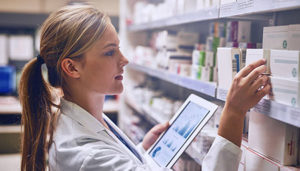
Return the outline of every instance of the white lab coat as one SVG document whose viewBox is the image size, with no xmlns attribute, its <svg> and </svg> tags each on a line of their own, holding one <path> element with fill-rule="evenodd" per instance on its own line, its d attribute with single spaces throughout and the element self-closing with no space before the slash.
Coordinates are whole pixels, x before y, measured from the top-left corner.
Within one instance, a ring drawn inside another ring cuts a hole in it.
<svg viewBox="0 0 300 171">
<path fill-rule="evenodd" d="M 141 145 L 135 146 L 119 128 L 115 125 L 103 114 L 104 119 L 133 147 L 138 151 L 143 161 L 138 160 L 134 154 L 109 130 L 104 127 L 101 123 L 85 110 L 79 106 L 73 103 L 63 99 L 61 99 L 61 112 L 54 136 L 54 141 L 49 150 L 49 163 L 50 171 L 74 171 L 78 170 L 83 171 L 95 171 L 101 170 L 105 171 L 118 170 L 122 171 L 131 170 L 139 171 L 144 170 L 152 171 L 167 170 L 171 170 L 166 168 L 159 168 L 147 154 Z M 223 170 L 230 171 L 237 170 L 241 156 L 241 149 L 227 140 L 219 136 L 216 139 L 209 152 L 203 162 L 202 170 L 209 171 L 216 170 L 220 171 Z"/>
</svg>

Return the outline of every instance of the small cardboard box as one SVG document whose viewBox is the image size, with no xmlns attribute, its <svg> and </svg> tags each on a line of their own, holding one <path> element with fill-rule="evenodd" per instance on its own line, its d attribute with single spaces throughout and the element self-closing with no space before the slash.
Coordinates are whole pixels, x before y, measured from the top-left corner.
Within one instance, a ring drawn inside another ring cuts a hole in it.
<svg viewBox="0 0 300 171">
<path fill-rule="evenodd" d="M 270 27 L 264 27 L 263 32 L 263 49 L 288 49 L 289 44 L 288 39 L 288 26 L 274 26 Z"/>
<path fill-rule="evenodd" d="M 250 115 L 249 129 L 249 133 L 248 138 L 249 147 L 259 153 L 262 154 L 273 161 L 282 165 L 297 165 L 297 157 L 299 133 L 299 129 L 298 128 L 279 121 L 271 118 L 263 114 L 258 113 L 253 110 Z M 248 161 L 254 165 L 256 162 L 248 160 L 246 156 L 246 164 L 248 168 Z"/>
<path fill-rule="evenodd" d="M 277 77 L 293 80 L 300 80 L 299 74 L 300 62 L 300 53 L 299 51 L 283 50 L 271 50 L 270 53 L 270 67 L 272 75 L 272 76 Z"/>
<path fill-rule="evenodd" d="M 217 54 L 218 78 L 218 84 L 220 88 L 227 90 L 230 88 L 232 81 L 234 77 L 241 68 L 241 62 L 242 64 L 241 58 L 242 54 L 241 53 L 241 49 L 237 48 L 218 48 Z"/>
</svg>

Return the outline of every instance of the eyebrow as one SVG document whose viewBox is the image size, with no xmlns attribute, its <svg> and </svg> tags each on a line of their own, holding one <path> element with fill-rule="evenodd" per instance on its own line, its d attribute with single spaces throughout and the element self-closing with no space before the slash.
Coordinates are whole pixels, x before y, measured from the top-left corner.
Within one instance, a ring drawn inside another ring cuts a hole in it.
<svg viewBox="0 0 300 171">
<path fill-rule="evenodd" d="M 112 43 L 105 45 L 104 49 L 105 48 L 112 46 L 116 47 L 118 45 L 114 43 Z"/>
</svg>

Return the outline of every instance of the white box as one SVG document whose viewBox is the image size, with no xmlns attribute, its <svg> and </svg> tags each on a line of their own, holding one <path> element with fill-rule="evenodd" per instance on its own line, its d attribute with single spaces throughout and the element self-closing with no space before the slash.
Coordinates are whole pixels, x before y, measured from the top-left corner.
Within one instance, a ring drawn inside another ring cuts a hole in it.
<svg viewBox="0 0 300 171">
<path fill-rule="evenodd" d="M 291 50 L 300 50 L 300 45 L 299 47 L 300 41 L 300 24 L 296 24 L 292 25 L 289 25 L 288 38 L 288 49 Z"/>
<path fill-rule="evenodd" d="M 300 41 L 300 24 L 296 24 L 298 25 L 289 25 L 288 28 L 288 49 L 291 50 L 300 50 L 300 45 L 299 47 Z"/>
<path fill-rule="evenodd" d="M 263 49 L 288 49 L 289 44 L 288 41 L 288 26 L 274 26 L 270 27 L 264 27 L 263 32 Z"/>
<path fill-rule="evenodd" d="M 300 63 L 299 65 L 300 59 L 300 55 L 299 51 L 281 50 L 271 50 L 270 53 L 270 67 L 272 75 L 272 76 L 277 77 L 294 80 L 300 80 L 299 73 Z"/>
<path fill-rule="evenodd" d="M 266 63 L 267 69 L 266 73 L 270 74 L 270 50 L 268 49 L 247 49 L 246 56 L 246 66 L 258 60 L 262 59 L 266 59 Z"/>
<path fill-rule="evenodd" d="M 8 63 L 8 58 L 7 49 L 8 45 L 7 47 L 8 42 L 7 40 L 7 36 L 3 34 L 1 34 L 0 37 L 0 65 L 7 65 Z"/>
<path fill-rule="evenodd" d="M 197 33 L 185 32 L 181 31 L 177 33 L 177 41 L 178 45 L 190 46 L 194 46 L 197 42 L 198 44 L 199 38 L 199 34 Z"/>
<path fill-rule="evenodd" d="M 250 115 L 249 132 L 248 138 L 249 148 L 254 150 L 272 160 L 280 164 L 285 165 L 297 165 L 297 156 L 298 146 L 297 144 L 299 136 L 299 129 L 295 127 L 279 121 L 271 118 L 265 115 L 252 111 Z M 247 168 L 248 166 L 248 161 L 246 158 Z M 253 160 L 251 165 L 254 164 Z"/>
<path fill-rule="evenodd" d="M 206 51 L 205 54 L 205 66 L 212 67 L 214 64 L 214 52 L 210 51 Z"/>
<path fill-rule="evenodd" d="M 281 171 L 300 171 L 300 166 L 296 167 L 288 166 L 283 166 L 285 167 L 281 167 L 280 170 Z"/>
<path fill-rule="evenodd" d="M 272 86 L 273 95 L 271 98 L 280 103 L 281 103 L 292 106 L 300 107 L 300 82 L 298 81 L 289 80 L 280 78 L 272 77 L 270 77 Z"/>
<path fill-rule="evenodd" d="M 217 53 L 218 73 L 218 84 L 220 88 L 227 90 L 230 88 L 232 81 L 237 72 L 240 70 L 241 58 L 241 50 L 238 48 L 218 48 Z"/>
<path fill-rule="evenodd" d="M 33 46 L 33 37 L 29 35 L 16 35 L 14 36 L 9 36 L 9 55 L 10 59 L 15 60 L 29 60 L 33 58 L 34 57 L 33 54 L 34 47 Z"/>
<path fill-rule="evenodd" d="M 260 154 L 249 148 L 248 148 L 246 152 L 246 157 L 245 170 L 248 171 L 280 171 L 280 165 L 277 163 Z M 276 150 L 275 148 L 274 150 Z"/>
</svg>

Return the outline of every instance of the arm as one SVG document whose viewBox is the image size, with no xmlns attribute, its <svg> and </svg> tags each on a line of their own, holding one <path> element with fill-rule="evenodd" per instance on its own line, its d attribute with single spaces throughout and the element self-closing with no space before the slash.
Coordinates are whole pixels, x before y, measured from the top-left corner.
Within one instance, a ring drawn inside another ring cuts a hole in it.
<svg viewBox="0 0 300 171">
<path fill-rule="evenodd" d="M 202 170 L 205 171 L 227 171 L 238 170 L 239 164 L 241 157 L 241 149 L 239 148 L 241 144 L 244 119 L 247 111 L 252 107 L 258 103 L 261 98 L 268 94 L 271 88 L 268 82 L 268 77 L 262 74 L 266 69 L 264 60 L 260 60 L 252 64 L 251 64 L 240 71 L 235 77 L 230 88 L 222 114 L 219 127 L 218 134 L 213 144 L 208 153 L 205 157 L 203 161 Z"/>
<path fill-rule="evenodd" d="M 223 112 L 221 117 L 219 131 L 218 129 L 218 134 L 223 137 L 235 144 L 240 147 L 241 143 L 244 120 L 247 111 L 259 102 L 261 99 L 263 97 L 270 92 L 271 87 L 269 83 L 269 78 L 265 75 L 261 75 L 266 71 L 265 60 L 259 60 L 249 65 L 241 70 L 235 77 L 232 84 L 227 97 Z"/>
</svg>

